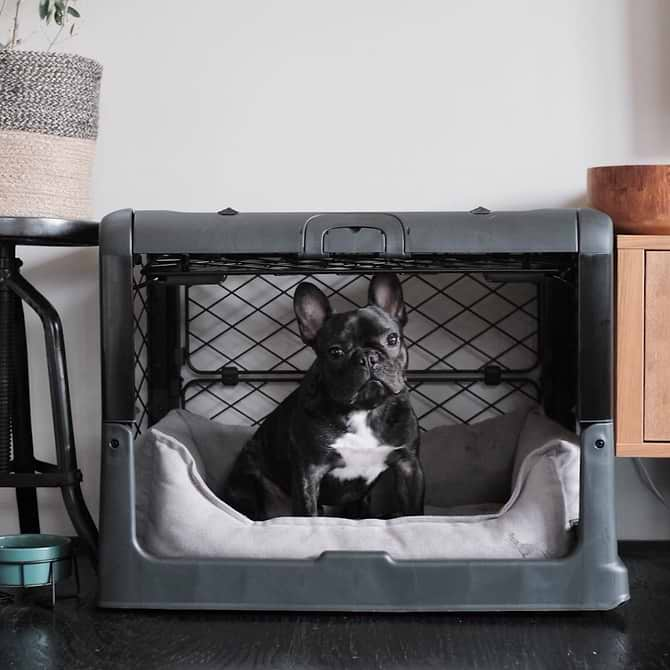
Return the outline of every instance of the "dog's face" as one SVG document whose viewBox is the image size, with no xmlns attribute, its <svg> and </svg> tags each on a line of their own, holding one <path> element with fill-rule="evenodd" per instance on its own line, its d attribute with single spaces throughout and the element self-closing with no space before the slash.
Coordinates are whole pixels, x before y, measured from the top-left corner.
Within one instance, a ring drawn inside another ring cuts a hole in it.
<svg viewBox="0 0 670 670">
<path fill-rule="evenodd" d="M 400 283 L 394 274 L 376 274 L 370 284 L 368 297 L 370 304 L 364 308 L 342 313 L 333 313 L 327 298 L 316 286 L 307 282 L 301 283 L 295 291 L 294 308 L 303 341 L 314 348 L 319 362 L 320 384 L 337 405 L 350 409 L 371 409 L 381 404 L 391 395 L 399 394 L 406 386 L 405 374 L 408 358 L 403 339 L 403 328 L 407 320 Z"/>
</svg>

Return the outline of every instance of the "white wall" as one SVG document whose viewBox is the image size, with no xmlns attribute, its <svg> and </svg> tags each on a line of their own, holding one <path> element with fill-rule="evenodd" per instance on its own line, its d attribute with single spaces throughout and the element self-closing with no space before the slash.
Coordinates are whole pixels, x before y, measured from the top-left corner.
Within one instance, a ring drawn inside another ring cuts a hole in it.
<svg viewBox="0 0 670 670">
<path fill-rule="evenodd" d="M 213 210 L 229 205 L 241 210 L 334 209 L 469 209 L 480 204 L 493 208 L 575 206 L 584 202 L 585 169 L 593 164 L 662 161 L 670 159 L 670 49 L 662 36 L 670 33 L 670 4 L 665 0 L 489 0 L 352 1 L 286 0 L 271 2 L 184 2 L 151 0 L 105 3 L 81 0 L 81 34 L 62 48 L 97 58 L 104 66 L 99 146 L 94 185 L 96 216 L 120 207 Z M 96 257 L 95 250 L 23 250 L 26 275 L 51 297 L 65 321 L 76 434 L 86 498 L 97 518 L 99 409 L 98 323 Z M 619 528 L 623 537 L 670 537 L 670 515 L 639 486 L 628 463 L 619 463 Z M 39 325 L 31 318 L 29 332 L 36 438 L 41 457 L 52 453 Z M 57 492 L 40 492 L 45 530 L 71 532 Z M 0 498 L 0 531 L 16 530 L 13 495 L 5 490 Z M 655 476 L 670 485 L 670 463 L 650 463 Z"/>
</svg>

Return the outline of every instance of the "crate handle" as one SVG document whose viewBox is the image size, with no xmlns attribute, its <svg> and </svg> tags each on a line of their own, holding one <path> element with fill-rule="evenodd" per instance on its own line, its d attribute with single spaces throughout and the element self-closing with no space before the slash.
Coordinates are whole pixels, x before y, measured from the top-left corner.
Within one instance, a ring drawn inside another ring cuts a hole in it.
<svg viewBox="0 0 670 670">
<path fill-rule="evenodd" d="M 318 214 L 310 217 L 304 224 L 302 236 L 303 240 L 302 255 L 309 256 L 325 256 L 325 238 L 327 233 L 332 230 L 346 228 L 352 229 L 352 233 L 357 229 L 375 229 L 381 233 L 384 241 L 384 256 L 406 256 L 406 235 L 403 223 L 397 216 L 383 213 L 338 213 L 336 214 Z"/>
</svg>

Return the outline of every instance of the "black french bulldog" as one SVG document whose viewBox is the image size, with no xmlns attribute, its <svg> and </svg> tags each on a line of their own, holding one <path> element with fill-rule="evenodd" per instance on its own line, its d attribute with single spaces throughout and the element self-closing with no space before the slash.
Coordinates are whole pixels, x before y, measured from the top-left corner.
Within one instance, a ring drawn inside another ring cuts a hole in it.
<svg viewBox="0 0 670 670">
<path fill-rule="evenodd" d="M 276 487 L 292 500 L 292 513 L 297 516 L 318 516 L 325 506 L 335 506 L 338 515 L 359 518 L 370 516 L 369 492 L 381 473 L 390 468 L 394 476 L 376 516 L 423 515 L 424 477 L 418 457 L 419 437 L 418 422 L 410 403 L 405 379 L 408 357 L 402 331 L 407 319 L 400 282 L 394 274 L 376 274 L 369 285 L 369 303 L 367 307 L 343 313 L 333 313 L 326 296 L 312 283 L 302 282 L 295 291 L 294 308 L 303 341 L 314 348 L 317 357 L 301 383 L 266 419 L 240 453 L 228 478 L 223 496 L 230 505 L 254 521 L 268 518 L 269 499 Z"/>
</svg>

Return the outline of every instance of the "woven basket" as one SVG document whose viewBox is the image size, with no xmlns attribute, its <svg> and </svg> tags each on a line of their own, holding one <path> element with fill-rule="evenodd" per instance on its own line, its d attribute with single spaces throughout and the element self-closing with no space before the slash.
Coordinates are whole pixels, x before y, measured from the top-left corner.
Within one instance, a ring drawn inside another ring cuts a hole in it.
<svg viewBox="0 0 670 670">
<path fill-rule="evenodd" d="M 0 51 L 0 216 L 38 216 L 74 219 L 90 219 L 92 215 L 90 193 L 91 174 L 98 128 L 98 106 L 102 66 L 92 60 L 74 55 L 29 51 L 6 51 Z"/>
</svg>

